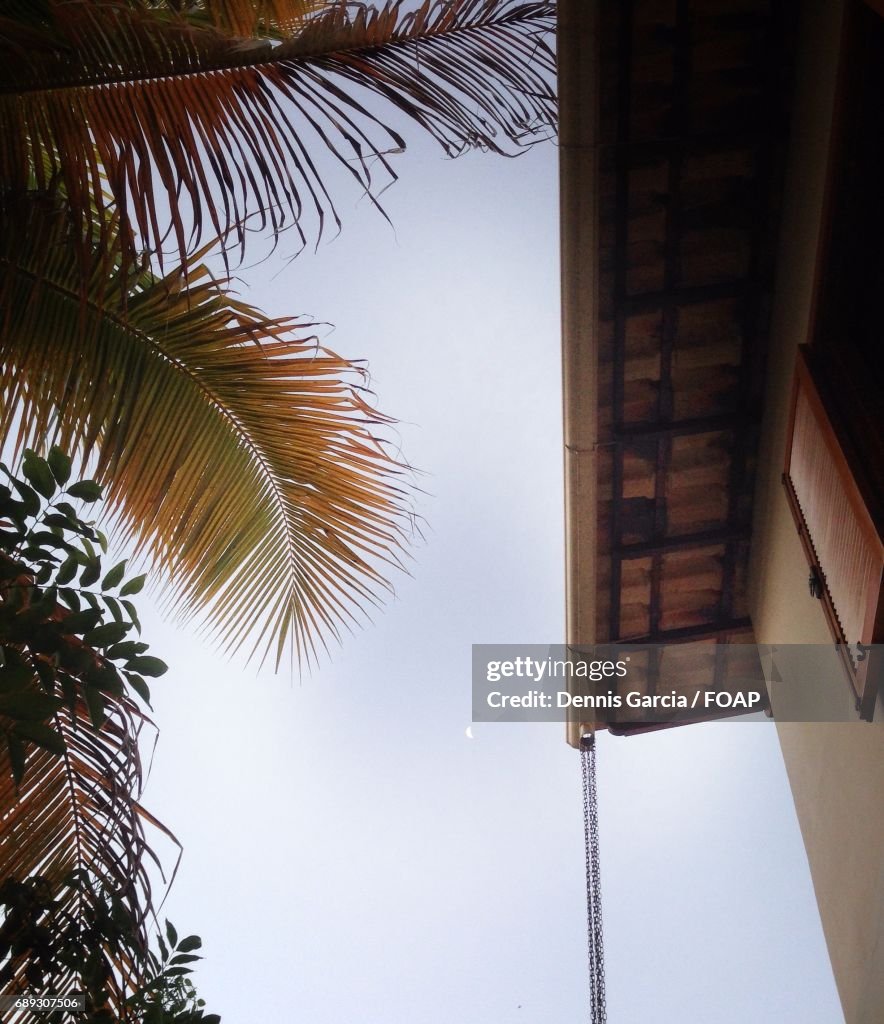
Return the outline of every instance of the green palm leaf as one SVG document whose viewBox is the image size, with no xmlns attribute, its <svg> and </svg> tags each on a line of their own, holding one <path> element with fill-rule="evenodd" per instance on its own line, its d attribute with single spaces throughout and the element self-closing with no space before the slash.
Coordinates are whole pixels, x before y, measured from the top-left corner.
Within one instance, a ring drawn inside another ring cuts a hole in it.
<svg viewBox="0 0 884 1024">
<path fill-rule="evenodd" d="M 84 299 L 79 240 L 70 233 L 63 210 L 36 198 L 28 207 L 27 228 L 18 223 L 0 238 L 0 368 L 0 437 L 16 437 L 24 446 L 54 441 L 91 459 L 128 538 L 166 572 L 174 594 L 187 609 L 211 608 L 213 630 L 231 650 L 249 637 L 253 649 L 307 661 L 385 587 L 384 569 L 398 562 L 409 524 L 404 493 L 396 482 L 403 470 L 372 432 L 388 422 L 363 399 L 360 368 L 318 346 L 304 324 L 266 318 L 248 305 L 233 301 L 197 260 L 163 277 L 117 269 L 109 275 L 107 253 L 94 256 Z M 125 308 L 113 304 L 125 292 Z"/>
<path fill-rule="evenodd" d="M 130 0 L 41 0 L 37 15 L 0 18 L 5 60 L 0 68 L 0 190 L 25 191 L 36 168 L 40 190 L 61 182 L 83 238 L 105 231 L 107 207 L 117 209 L 123 238 L 136 231 L 143 246 L 159 252 L 170 230 L 182 257 L 208 235 L 244 246 L 247 226 L 277 233 L 292 224 L 305 242 L 309 231 L 320 235 L 328 218 L 340 223 L 315 154 L 328 152 L 361 189 L 374 196 L 396 176 L 387 154 L 404 146 L 402 136 L 384 120 L 405 117 L 425 128 L 453 156 L 473 146 L 509 153 L 548 134 L 555 120 L 552 2 L 520 3 L 515 0 L 427 0 L 418 10 L 406 13 L 398 2 L 375 11 L 356 4 L 336 3 L 309 19 L 296 35 L 277 45 L 273 40 L 242 40 L 211 26 L 201 27 L 169 10 L 174 4 L 155 6 Z M 134 241 L 125 254 L 134 259 Z"/>
</svg>

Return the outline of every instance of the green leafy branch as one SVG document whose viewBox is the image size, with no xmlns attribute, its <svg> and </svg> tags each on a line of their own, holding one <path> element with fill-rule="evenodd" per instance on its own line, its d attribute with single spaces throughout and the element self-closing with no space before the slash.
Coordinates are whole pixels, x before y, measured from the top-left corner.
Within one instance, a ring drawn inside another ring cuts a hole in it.
<svg viewBox="0 0 884 1024">
<path fill-rule="evenodd" d="M 195 987 L 189 977 L 193 972 L 191 965 L 203 958 L 194 952 L 202 947 L 200 936 L 192 935 L 180 939 L 174 926 L 166 920 L 166 941 L 161 934 L 156 937 L 161 955 L 148 951 L 151 978 L 140 987 L 129 1001 L 129 1007 L 137 1012 L 145 1024 L 220 1024 L 221 1018 L 216 1014 L 205 1014 L 205 1001 L 198 997 Z"/>
<path fill-rule="evenodd" d="M 205 1001 L 199 998 L 190 977 L 191 965 L 203 958 L 193 952 L 203 946 L 200 937 L 193 934 L 179 940 L 175 926 L 166 920 L 166 942 L 159 933 L 156 938 L 158 951 L 143 948 L 129 906 L 86 870 L 72 871 L 59 886 L 40 874 L 22 881 L 8 877 L 0 887 L 0 984 L 5 988 L 15 983 L 17 961 L 27 960 L 24 978 L 35 992 L 43 991 L 47 981 L 74 974 L 85 997 L 83 1024 L 114 1024 L 120 1019 L 108 1005 L 115 967 L 100 951 L 114 949 L 116 969 L 124 966 L 126 975 L 139 979 L 126 1001 L 124 1019 L 145 1024 L 220 1024 L 220 1015 L 205 1013 Z M 48 1022 L 68 1019 L 65 1011 L 48 1014 Z M 71 914 L 69 893 L 77 893 L 76 914 Z"/>
<path fill-rule="evenodd" d="M 20 477 L 0 462 L 9 484 L 0 484 L 0 730 L 8 748 L 11 768 L 16 784 L 23 778 L 28 743 L 61 755 L 66 749 L 64 736 L 53 719 L 64 703 L 73 711 L 79 698 L 85 702 L 93 728 L 100 729 L 106 717 L 108 700 L 124 701 L 133 691 L 149 708 L 151 691 L 144 677 L 160 677 L 168 669 L 164 662 L 148 653 L 148 644 L 140 639 L 141 628 L 135 604 L 129 599 L 144 588 L 144 574 L 126 578 L 127 560 L 121 560 L 105 571 L 103 560 L 108 554 L 107 538 L 94 524 L 83 519 L 69 499 L 90 505 L 101 499 L 100 485 L 91 480 L 70 481 L 72 466 L 69 456 L 54 447 L 45 459 L 30 449 L 25 450 Z"/>
</svg>

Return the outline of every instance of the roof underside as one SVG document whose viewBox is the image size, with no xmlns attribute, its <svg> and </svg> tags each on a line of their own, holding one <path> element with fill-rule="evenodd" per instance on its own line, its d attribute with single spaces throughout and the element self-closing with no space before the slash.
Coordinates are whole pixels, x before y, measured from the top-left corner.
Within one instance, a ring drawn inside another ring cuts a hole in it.
<svg viewBox="0 0 884 1024">
<path fill-rule="evenodd" d="M 746 595 L 755 457 L 762 409 L 763 377 L 785 118 L 788 21 L 770 0 L 623 0 L 596 5 L 590 32 L 597 46 L 592 180 L 578 180 L 566 153 L 563 157 L 563 233 L 575 227 L 566 223 L 569 191 L 595 188 L 593 246 L 580 257 L 595 264 L 579 286 L 593 290 L 592 327 L 576 344 L 591 351 L 593 386 L 565 358 L 566 418 L 592 420 L 592 437 L 582 441 L 591 462 L 571 465 L 568 504 L 569 557 L 584 581 L 568 588 L 571 602 L 591 577 L 592 599 L 568 615 L 570 644 L 621 642 L 752 642 Z M 564 0 L 562 21 L 582 17 L 580 2 Z M 574 317 L 565 312 L 565 349 L 575 345 Z M 572 105 L 562 102 L 563 141 L 576 137 L 567 121 Z M 563 54 L 560 92 L 569 88 L 568 55 Z M 570 458 L 581 458 L 567 427 Z M 566 282 L 563 303 L 576 302 Z"/>
</svg>

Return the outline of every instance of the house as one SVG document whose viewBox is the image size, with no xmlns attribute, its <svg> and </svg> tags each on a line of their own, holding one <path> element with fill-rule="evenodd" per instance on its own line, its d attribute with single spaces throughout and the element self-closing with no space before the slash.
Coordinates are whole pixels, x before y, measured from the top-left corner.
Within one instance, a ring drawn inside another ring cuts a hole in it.
<svg viewBox="0 0 884 1024">
<path fill-rule="evenodd" d="M 881 586 L 884 563 L 884 323 L 878 298 L 884 286 L 884 4 L 876 0 L 560 0 L 560 136 L 568 645 L 625 644 L 648 650 L 647 690 L 701 684 L 724 691 L 756 661 L 765 675 L 835 976 L 847 1024 L 884 1021 L 884 702 L 875 669 L 884 632 Z M 631 734 L 662 724 L 623 710 L 569 723 L 568 740 L 575 746 L 589 728 Z"/>
</svg>

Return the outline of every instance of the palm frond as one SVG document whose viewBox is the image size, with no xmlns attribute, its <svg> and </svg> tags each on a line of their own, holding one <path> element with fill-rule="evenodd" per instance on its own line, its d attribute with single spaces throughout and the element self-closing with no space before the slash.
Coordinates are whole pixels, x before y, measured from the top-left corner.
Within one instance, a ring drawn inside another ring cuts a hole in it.
<svg viewBox="0 0 884 1024">
<path fill-rule="evenodd" d="M 451 156 L 476 146 L 507 154 L 550 134 L 556 118 L 553 51 L 554 5 L 548 0 L 429 0 L 412 12 L 395 2 L 377 11 L 353 3 L 335 3 L 315 16 L 286 42 L 243 40 L 131 0 L 43 0 L 46 16 L 37 28 L 32 20 L 7 17 L 0 25 L 4 61 L 0 65 L 0 189 L 23 192 L 36 168 L 41 190 L 61 182 L 84 239 L 103 226 L 108 203 L 118 210 L 123 235 L 136 230 L 144 247 L 160 252 L 170 231 L 182 257 L 209 235 L 244 247 L 247 227 L 278 233 L 292 224 L 305 242 L 309 233 L 319 236 L 329 218 L 339 224 L 335 204 L 313 155 L 326 150 L 362 190 L 374 197 L 396 177 L 388 154 L 405 146 L 393 122 L 405 117 L 425 128 Z"/>
<path fill-rule="evenodd" d="M 274 650 L 277 666 L 287 650 L 297 660 L 308 660 L 384 588 L 384 572 L 399 561 L 409 525 L 406 496 L 398 481 L 403 471 L 373 432 L 390 422 L 369 406 L 360 392 L 364 377 L 357 366 L 318 346 L 305 324 L 267 319 L 248 305 L 232 300 L 196 260 L 163 277 L 120 270 L 108 275 L 106 255 L 96 255 L 84 300 L 78 242 L 68 231 L 63 213 L 36 199 L 30 206 L 29 227 L 0 232 L 0 373 L 0 437 L 17 436 L 23 445 L 56 443 L 95 459 L 95 476 L 106 484 L 107 503 L 117 511 L 126 536 L 166 571 L 173 592 L 188 609 L 211 607 L 213 631 L 233 650 L 249 636 L 255 649 Z M 124 311 L 112 301 L 124 290 L 128 296 Z"/>
<path fill-rule="evenodd" d="M 280 38 L 293 35 L 303 24 L 306 17 L 319 6 L 314 0 L 200 0 L 196 3 L 189 0 L 148 0 L 151 7 L 170 10 L 194 24 L 203 26 L 210 25 L 231 35 L 244 38 Z"/>
<path fill-rule="evenodd" d="M 41 879 L 56 897 L 52 911 L 40 923 L 51 932 L 47 945 L 81 947 L 103 964 L 111 1005 L 122 1020 L 125 996 L 136 986 L 142 969 L 138 953 L 147 948 L 148 917 L 154 910 L 151 888 L 151 867 L 158 861 L 146 838 L 158 825 L 138 802 L 143 783 L 137 738 L 146 721 L 135 705 L 126 699 L 107 702 L 108 717 L 100 731 L 93 730 L 85 703 L 81 699 L 72 707 L 65 705 L 56 713 L 54 727 L 67 744 L 62 755 L 32 747 L 22 783 L 14 784 L 6 746 L 0 748 L 0 881 Z M 135 928 L 133 947 L 93 948 L 87 926 L 95 908 L 89 905 L 91 892 L 112 893 Z M 82 990 L 82 977 L 75 965 L 59 963 L 45 990 L 62 995 Z M 33 979 L 26 976 L 27 960 L 17 961 L 14 955 L 3 967 L 5 990 L 34 991 Z M 10 1022 L 32 1020 L 30 1010 L 11 1014 Z M 91 880 L 91 885 L 69 884 L 73 876 Z M 159 825 L 166 838 L 172 835 Z"/>
</svg>

